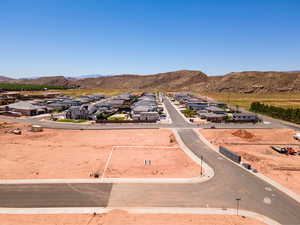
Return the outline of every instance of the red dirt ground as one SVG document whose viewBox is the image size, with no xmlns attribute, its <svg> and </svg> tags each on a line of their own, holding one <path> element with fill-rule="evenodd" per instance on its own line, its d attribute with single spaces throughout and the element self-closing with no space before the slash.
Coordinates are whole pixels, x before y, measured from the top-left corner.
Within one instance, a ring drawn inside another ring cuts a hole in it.
<svg viewBox="0 0 300 225">
<path fill-rule="evenodd" d="M 195 177 L 200 175 L 200 167 L 188 158 L 182 150 L 178 148 L 139 148 L 134 148 L 127 147 L 125 148 L 116 148 L 114 149 L 110 163 L 105 173 L 105 177 L 115 177 L 130 178 L 137 177 L 137 173 L 141 177 L 145 177 L 149 178 L 154 177 L 159 178 L 168 177 L 170 178 Z M 143 160 L 151 160 L 151 165 L 145 165 Z"/>
<path fill-rule="evenodd" d="M 113 146 L 119 145 L 160 146 L 173 147 L 178 145 L 173 139 L 172 131 L 168 129 L 122 130 L 64 130 L 46 129 L 42 132 L 36 133 L 28 131 L 28 126 L 9 122 L 4 124 L 0 120 L 0 179 L 29 179 L 62 178 L 89 178 L 91 173 L 99 172 L 101 176 Z M 177 148 L 177 150 L 172 149 L 172 151 L 161 149 L 159 155 L 157 150 L 150 151 L 132 150 L 125 152 L 117 150 L 117 154 L 113 154 L 110 168 L 115 171 L 106 175 L 116 177 L 117 173 L 120 177 L 131 177 L 141 177 L 145 175 L 148 177 L 159 177 L 172 176 L 176 173 L 178 177 L 192 177 L 199 172 L 199 166 L 190 159 L 187 155 Z M 151 170 L 146 170 L 142 163 L 149 158 L 153 158 L 154 163 Z M 16 128 L 22 128 L 22 135 L 9 134 L 4 132 Z M 175 162 L 179 162 L 177 169 L 171 165 Z M 165 159 L 170 156 L 170 160 Z"/>
<path fill-rule="evenodd" d="M 114 210 L 108 213 L 95 215 L 82 214 L 44 215 L 0 215 L 1 224 L 10 225 L 33 225 L 37 224 L 42 225 L 88 225 L 151 225 L 201 225 L 199 224 L 208 225 L 265 225 L 261 222 L 253 219 L 227 215 L 206 215 L 184 214 L 129 214 L 126 212 L 119 210 Z"/>
<path fill-rule="evenodd" d="M 253 167 L 258 169 L 258 171 L 279 183 L 289 188 L 300 195 L 300 155 L 293 156 L 289 156 L 282 154 L 276 152 L 270 148 L 270 144 L 276 145 L 281 144 L 300 144 L 300 142 L 293 138 L 295 131 L 291 129 L 252 129 L 240 131 L 241 130 L 215 129 L 203 129 L 198 131 L 214 145 L 218 146 L 222 145 L 242 156 L 242 161 L 249 162 Z M 300 151 L 299 146 L 293 146 L 295 150 Z M 237 145 L 239 144 L 248 144 L 246 145 Z M 260 144 L 267 144 L 265 145 L 258 145 Z"/>
</svg>

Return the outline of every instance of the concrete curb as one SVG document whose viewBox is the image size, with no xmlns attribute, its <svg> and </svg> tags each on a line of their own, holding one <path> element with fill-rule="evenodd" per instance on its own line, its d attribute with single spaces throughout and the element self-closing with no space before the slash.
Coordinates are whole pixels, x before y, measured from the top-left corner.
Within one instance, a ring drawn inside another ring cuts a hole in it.
<svg viewBox="0 0 300 225">
<path fill-rule="evenodd" d="M 198 130 L 199 129 L 194 128 L 194 130 L 198 135 L 201 140 L 208 146 L 213 150 L 215 151 L 223 157 L 233 163 L 239 166 L 243 169 L 252 174 L 256 176 L 262 180 L 268 183 L 276 188 L 287 195 L 295 200 L 300 203 L 300 196 L 288 188 L 287 188 L 273 180 L 262 174 L 258 172 L 259 173 L 253 173 L 248 170 L 245 168 L 240 164 L 234 162 L 226 157 L 225 157 L 219 152 L 218 147 L 210 143 Z"/>
<path fill-rule="evenodd" d="M 202 160 L 202 162 L 201 161 L 201 159 L 192 152 L 184 143 L 180 137 L 178 133 L 177 129 L 172 129 L 172 130 L 179 145 L 182 150 L 194 161 L 198 164 L 201 165 L 201 163 L 203 168 L 204 168 L 203 178 L 202 182 L 206 181 L 210 179 L 214 176 L 214 171 L 212 167 L 211 167 Z"/>
<path fill-rule="evenodd" d="M 124 208 L 115 208 L 93 207 L 74 207 L 62 208 L 58 207 L 56 208 L 0 208 L 0 214 L 92 214 L 96 213 L 99 214 L 107 213 L 114 209 L 127 211 L 130 214 L 188 214 L 211 215 L 236 215 L 236 209 L 209 208 L 179 208 L 175 207 L 169 208 L 162 207 L 154 208 L 132 208 L 128 207 Z M 251 218 L 265 223 L 269 225 L 281 225 L 277 221 L 257 213 L 249 211 L 243 210 L 239 210 L 239 216 L 243 216 Z"/>
<path fill-rule="evenodd" d="M 172 124 L 173 122 L 171 118 L 168 110 L 166 106 L 165 107 L 165 103 L 163 100 L 162 104 L 164 109 L 164 112 L 166 112 L 167 118 L 168 121 L 165 123 L 161 123 L 164 124 Z"/>
</svg>

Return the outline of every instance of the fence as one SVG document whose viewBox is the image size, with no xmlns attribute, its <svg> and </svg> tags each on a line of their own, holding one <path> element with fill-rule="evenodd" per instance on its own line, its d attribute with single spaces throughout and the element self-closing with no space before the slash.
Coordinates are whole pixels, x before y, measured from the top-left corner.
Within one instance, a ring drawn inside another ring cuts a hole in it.
<svg viewBox="0 0 300 225">
<path fill-rule="evenodd" d="M 96 120 L 96 123 L 156 123 L 156 121 L 146 120 Z"/>
<path fill-rule="evenodd" d="M 241 161 L 241 156 L 230 151 L 226 148 L 222 146 L 219 147 L 219 152 L 228 158 L 235 162 L 240 163 Z"/>
</svg>

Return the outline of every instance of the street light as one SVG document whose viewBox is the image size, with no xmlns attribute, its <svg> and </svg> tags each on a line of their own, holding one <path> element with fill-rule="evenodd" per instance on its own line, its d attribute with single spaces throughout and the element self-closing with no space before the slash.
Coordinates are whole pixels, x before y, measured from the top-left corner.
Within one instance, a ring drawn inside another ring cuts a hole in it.
<svg viewBox="0 0 300 225">
<path fill-rule="evenodd" d="M 239 204 L 239 200 L 240 202 L 241 198 L 236 198 L 237 204 L 237 215 L 238 217 Z"/>
<path fill-rule="evenodd" d="M 203 156 L 200 157 L 201 161 L 201 177 L 203 174 L 202 166 Z"/>
</svg>

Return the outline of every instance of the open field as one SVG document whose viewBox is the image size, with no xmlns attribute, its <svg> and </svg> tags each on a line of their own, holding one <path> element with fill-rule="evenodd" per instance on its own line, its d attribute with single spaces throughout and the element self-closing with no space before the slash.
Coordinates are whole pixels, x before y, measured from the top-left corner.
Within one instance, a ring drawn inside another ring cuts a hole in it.
<svg viewBox="0 0 300 225">
<path fill-rule="evenodd" d="M 61 130 L 45 129 L 40 133 L 36 133 L 28 131 L 28 126 L 14 123 L 1 124 L 0 131 L 0 143 L 1 147 L 0 158 L 0 179 L 28 179 L 61 178 L 89 178 L 91 173 L 97 173 L 101 176 L 106 177 L 122 178 L 127 177 L 149 177 L 153 178 L 166 177 L 195 177 L 199 175 L 200 171 L 199 166 L 186 155 L 178 146 L 170 130 L 166 129 L 126 130 Z M 22 128 L 22 135 L 9 134 L 5 132 L 14 128 Z M 144 160 L 151 160 L 151 165 L 144 165 Z"/>
<path fill-rule="evenodd" d="M 290 156 L 278 153 L 270 148 L 270 145 L 291 144 L 299 144 L 294 146 L 295 150 L 300 150 L 300 142 L 292 138 L 296 131 L 289 129 L 278 129 L 266 130 L 262 129 L 240 130 L 227 130 L 218 129 L 214 130 L 204 129 L 198 131 L 213 144 L 217 146 L 224 146 L 242 156 L 242 161 L 248 162 L 261 173 L 281 184 L 300 194 L 300 155 Z"/>
<path fill-rule="evenodd" d="M 210 224 L 217 225 L 263 225 L 263 223 L 254 219 L 228 215 L 207 215 L 185 214 L 130 214 L 124 211 L 118 210 L 114 210 L 108 213 L 94 215 L 84 214 L 63 214 L 57 215 L 53 214 L 47 215 L 0 215 L 1 224 L 10 225 L 35 225 L 33 224 L 46 225 L 60 224 L 67 225 L 124 225 L 172 225 L 197 225 L 201 224 L 206 225 Z"/>
<path fill-rule="evenodd" d="M 249 109 L 251 103 L 255 101 L 259 101 L 259 102 L 267 104 L 281 107 L 286 108 L 292 107 L 296 108 L 300 108 L 300 93 L 255 93 L 251 94 L 233 93 L 202 93 L 202 95 L 211 97 L 212 98 L 221 102 L 222 102 L 247 109 Z"/>
<path fill-rule="evenodd" d="M 176 178 L 185 177 L 183 178 L 192 177 L 196 177 L 200 175 L 200 167 L 196 165 L 193 161 L 189 160 L 183 151 L 181 151 L 178 147 L 144 146 L 146 147 L 132 146 L 125 146 L 123 147 L 114 147 L 111 159 L 105 173 L 105 177 L 112 177 L 116 178 L 119 177 L 133 178 L 138 176 L 141 177 L 153 178 L 152 177 L 161 178 L 165 177 Z M 152 165 L 145 165 L 143 160 L 150 160 Z"/>
<path fill-rule="evenodd" d="M 107 96 L 111 96 L 118 95 L 122 93 L 126 93 L 126 90 L 116 89 L 102 89 L 94 88 L 86 89 L 79 88 L 75 89 L 57 90 L 38 91 L 23 91 L 19 93 L 24 94 L 44 94 L 45 92 L 49 92 L 49 93 L 53 92 L 57 93 L 61 93 L 65 95 L 76 97 L 87 95 L 99 94 L 103 94 Z"/>
</svg>

